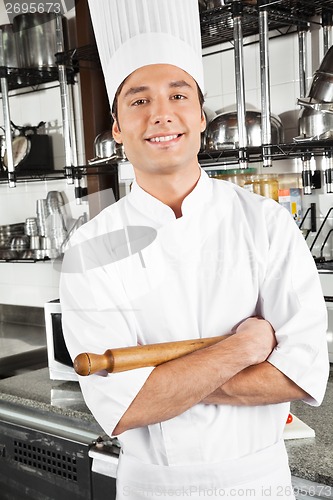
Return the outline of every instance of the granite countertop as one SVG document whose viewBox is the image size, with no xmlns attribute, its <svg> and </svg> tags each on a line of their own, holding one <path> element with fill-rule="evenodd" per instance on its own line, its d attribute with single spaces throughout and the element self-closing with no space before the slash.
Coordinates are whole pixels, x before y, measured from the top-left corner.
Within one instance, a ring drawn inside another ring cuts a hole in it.
<svg viewBox="0 0 333 500">
<path fill-rule="evenodd" d="M 299 401 L 291 403 L 291 411 L 303 421 L 315 430 L 316 437 L 286 441 L 286 446 L 289 458 L 292 475 L 305 479 L 328 485 L 333 487 L 333 371 L 331 366 L 331 372 L 324 400 L 320 407 L 313 407 Z"/>
<path fill-rule="evenodd" d="M 8 377 L 13 375 L 19 370 L 37 367 L 41 368 L 47 366 L 47 352 L 45 326 L 37 325 L 26 325 L 10 322 L 4 322 L 0 321 L 0 377 Z"/>
<path fill-rule="evenodd" d="M 48 369 L 44 368 L 5 379 L 0 380 L 0 413 L 2 407 L 10 407 L 21 408 L 47 415 L 49 419 L 65 419 L 77 426 L 96 433 L 96 438 L 104 433 L 84 403 L 78 383 L 74 382 L 50 381 Z M 288 440 L 286 442 L 292 475 L 302 479 L 313 481 L 327 485 L 333 486 L 333 421 L 332 417 L 333 401 L 333 374 L 332 369 L 324 401 L 318 409 L 301 402 L 294 402 L 291 406 L 291 412 L 315 430 L 316 437 Z"/>
</svg>

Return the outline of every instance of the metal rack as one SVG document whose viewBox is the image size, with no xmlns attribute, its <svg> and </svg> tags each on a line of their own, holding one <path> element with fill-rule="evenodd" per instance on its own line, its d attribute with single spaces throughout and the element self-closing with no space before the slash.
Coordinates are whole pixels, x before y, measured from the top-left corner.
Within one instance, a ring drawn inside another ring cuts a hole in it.
<svg viewBox="0 0 333 500">
<path fill-rule="evenodd" d="M 44 69 L 32 68 L 13 68 L 1 66 L 0 69 L 0 78 L 6 78 L 8 82 L 8 91 L 29 87 L 39 87 L 40 85 L 57 81 L 59 76 L 57 67 Z M 67 79 L 68 83 L 75 84 L 75 76 L 76 70 L 73 68 L 67 68 Z"/>
<path fill-rule="evenodd" d="M 271 140 L 269 64 L 268 51 L 269 37 L 297 32 L 299 43 L 300 96 L 304 95 L 305 81 L 305 67 L 306 63 L 305 42 L 306 32 L 311 24 L 323 26 L 324 38 L 328 40 L 329 30 L 332 30 L 333 0 L 230 0 L 222 7 L 201 12 L 202 47 L 207 47 L 231 41 L 234 48 L 237 114 L 238 118 L 239 149 L 227 150 L 216 152 L 204 152 L 198 157 L 204 167 L 208 165 L 222 170 L 231 165 L 238 165 L 240 169 L 247 168 L 249 163 L 262 162 L 263 167 L 271 167 L 273 161 L 289 158 L 300 158 L 302 162 L 302 180 L 305 194 L 311 194 L 311 187 L 317 187 L 320 172 L 316 172 L 314 183 L 313 165 L 312 161 L 315 156 L 325 158 L 324 181 L 328 192 L 333 192 L 333 156 L 332 141 L 316 141 L 306 140 L 290 144 L 274 145 Z M 261 148 L 251 148 L 247 146 L 245 120 L 245 101 L 243 63 L 243 44 L 244 37 L 259 35 L 253 40 L 259 43 L 260 52 L 261 84 L 262 144 Z M 321 15 L 321 22 L 314 16 Z"/>
<path fill-rule="evenodd" d="M 242 28 L 244 37 L 255 35 L 259 34 L 259 11 L 265 9 L 268 13 L 268 26 L 270 31 L 277 31 L 281 34 L 286 34 L 296 31 L 307 23 L 321 24 L 319 22 L 312 19 L 316 14 L 321 14 L 324 10 L 333 12 L 333 0 L 270 0 L 259 2 L 260 5 L 252 5 L 245 1 L 239 2 L 242 6 Z M 233 30 L 234 26 L 232 12 L 234 2 L 232 1 L 223 7 L 201 12 L 200 18 L 202 37 L 202 47 L 204 48 L 221 43 L 229 42 L 233 42 Z"/>
<path fill-rule="evenodd" d="M 7 133 L 10 138 L 10 116 L 8 96 L 8 92 L 12 90 L 23 89 L 29 87 L 38 90 L 40 85 L 55 82 L 60 82 L 61 99 L 67 101 L 62 103 L 64 132 L 66 159 L 66 166 L 64 169 L 50 172 L 35 171 L 31 169 L 27 171 L 23 169 L 18 170 L 10 169 L 7 171 L 0 171 L 0 184 L 8 181 L 10 186 L 15 186 L 17 181 L 56 180 L 66 178 L 68 183 L 78 183 L 77 188 L 80 188 L 80 177 L 79 172 L 85 172 L 84 176 L 90 174 L 87 171 L 87 165 L 82 166 L 77 166 L 72 157 L 73 139 L 68 128 L 70 119 L 68 115 L 70 106 L 68 94 L 68 86 L 76 83 L 75 76 L 83 66 L 82 62 L 86 62 L 90 65 L 89 68 L 94 67 L 100 70 L 100 61 L 96 45 L 89 45 L 64 51 L 62 43 L 58 47 L 60 51 L 54 55 L 57 66 L 43 69 L 35 68 L 16 68 L 0 66 L 0 80 L 2 84 L 0 91 L 2 94 L 4 118 L 8 129 Z"/>
<path fill-rule="evenodd" d="M 313 157 L 322 157 L 324 153 L 333 154 L 333 140 L 307 140 L 284 144 L 274 144 L 270 145 L 270 156 L 272 160 L 280 160 L 300 158 L 305 155 L 309 154 Z M 238 148 L 233 149 L 226 149 L 218 151 L 206 151 L 199 153 L 199 160 L 202 166 L 217 165 L 221 165 L 222 169 L 234 164 L 238 163 Z M 263 153 L 261 147 L 249 147 L 247 150 L 247 161 L 251 163 L 263 162 Z"/>
<path fill-rule="evenodd" d="M 16 182 L 17 172 L 15 171 L 12 145 L 10 112 L 9 99 L 9 91 L 15 89 L 23 88 L 29 86 L 38 86 L 41 84 L 59 80 L 62 113 L 63 129 L 63 133 L 65 144 L 66 168 L 76 165 L 77 161 L 77 156 L 75 135 L 75 131 L 71 125 L 72 106 L 71 91 L 69 84 L 75 83 L 74 76 L 78 69 L 72 65 L 67 63 L 63 56 L 65 50 L 63 29 L 61 16 L 56 15 L 56 66 L 44 69 L 32 68 L 10 68 L 3 66 L 0 67 L 0 82 L 2 97 L 2 104 L 8 166 L 7 171 L 8 183 L 10 187 L 16 187 Z M 0 53 L 1 61 L 5 61 L 4 54 L 4 45 L 3 34 L 0 35 Z"/>
<path fill-rule="evenodd" d="M 319 20 L 314 20 L 313 16 L 327 12 L 332 16 L 333 12 L 333 0 L 259 0 L 255 2 L 251 0 L 231 0 L 227 5 L 214 9 L 201 12 L 200 18 L 203 48 L 226 42 L 234 43 L 235 25 L 235 5 L 241 18 L 240 25 L 242 38 L 260 34 L 260 15 L 263 11 L 267 12 L 267 27 L 270 32 L 277 31 L 282 35 L 302 29 L 310 23 L 320 24 Z M 7 90 L 17 89 L 29 86 L 37 87 L 41 84 L 59 80 L 59 68 L 65 71 L 63 85 L 75 83 L 75 76 L 84 62 L 91 66 L 100 69 L 100 62 L 96 45 L 89 45 L 65 51 L 59 45 L 59 51 L 56 55 L 57 67 L 44 70 L 0 67 L 0 81 L 7 84 Z M 249 163 L 277 160 L 289 158 L 301 158 L 305 155 L 322 156 L 327 152 L 331 155 L 333 148 L 333 141 L 307 141 L 289 144 L 277 145 L 271 145 L 268 140 L 263 148 L 251 148 L 245 147 L 238 149 L 200 153 L 199 160 L 203 166 L 210 165 L 220 165 L 222 169 L 229 165 L 237 164 L 242 160 L 244 164 Z M 76 172 L 73 168 L 77 166 L 70 161 L 70 148 L 72 146 L 67 129 L 66 166 L 64 171 L 58 171 L 46 174 L 39 172 L 16 172 L 22 180 L 50 179 L 64 177 L 69 181 L 75 181 Z M 17 174 L 13 171 L 9 176 L 9 181 L 15 182 Z M 88 170 L 84 166 L 83 170 L 78 167 L 78 171 L 83 171 L 85 176 L 89 174 Z M 5 173 L 0 173 L 0 182 L 4 181 Z"/>
</svg>

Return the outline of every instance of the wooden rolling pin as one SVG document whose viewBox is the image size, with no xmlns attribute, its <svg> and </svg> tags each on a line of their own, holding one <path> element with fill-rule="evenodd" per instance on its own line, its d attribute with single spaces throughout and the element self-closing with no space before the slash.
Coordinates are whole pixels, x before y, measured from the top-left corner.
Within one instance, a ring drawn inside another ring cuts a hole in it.
<svg viewBox="0 0 333 500">
<path fill-rule="evenodd" d="M 190 353 L 205 347 L 215 344 L 229 336 L 228 335 L 214 337 L 204 338 L 170 342 L 120 348 L 109 349 L 102 354 L 82 353 L 77 356 L 74 361 L 74 368 L 76 373 L 82 376 L 86 376 L 100 371 L 105 370 L 110 373 L 120 372 L 150 366 L 157 366 L 163 363 Z"/>
</svg>

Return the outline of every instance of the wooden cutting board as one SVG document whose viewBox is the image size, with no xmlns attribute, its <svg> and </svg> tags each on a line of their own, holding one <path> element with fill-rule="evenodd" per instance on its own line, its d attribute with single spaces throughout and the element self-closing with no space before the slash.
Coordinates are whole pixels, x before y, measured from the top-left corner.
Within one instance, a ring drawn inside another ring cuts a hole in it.
<svg viewBox="0 0 333 500">
<path fill-rule="evenodd" d="M 315 437 L 315 431 L 310 427 L 293 414 L 292 416 L 294 420 L 290 423 L 285 425 L 283 436 L 284 440 L 304 438 Z"/>
</svg>

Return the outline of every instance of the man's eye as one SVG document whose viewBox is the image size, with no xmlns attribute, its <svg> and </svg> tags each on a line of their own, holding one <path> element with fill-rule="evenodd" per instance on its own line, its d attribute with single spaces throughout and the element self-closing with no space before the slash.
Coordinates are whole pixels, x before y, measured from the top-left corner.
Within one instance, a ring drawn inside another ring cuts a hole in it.
<svg viewBox="0 0 333 500">
<path fill-rule="evenodd" d="M 178 94 L 177 94 L 172 97 L 172 98 L 176 100 L 178 100 L 185 99 L 186 97 L 182 95 Z"/>
<path fill-rule="evenodd" d="M 148 101 L 145 99 L 139 99 L 135 101 L 135 103 L 134 101 L 132 105 L 134 106 L 138 106 L 146 103 Z"/>
</svg>

